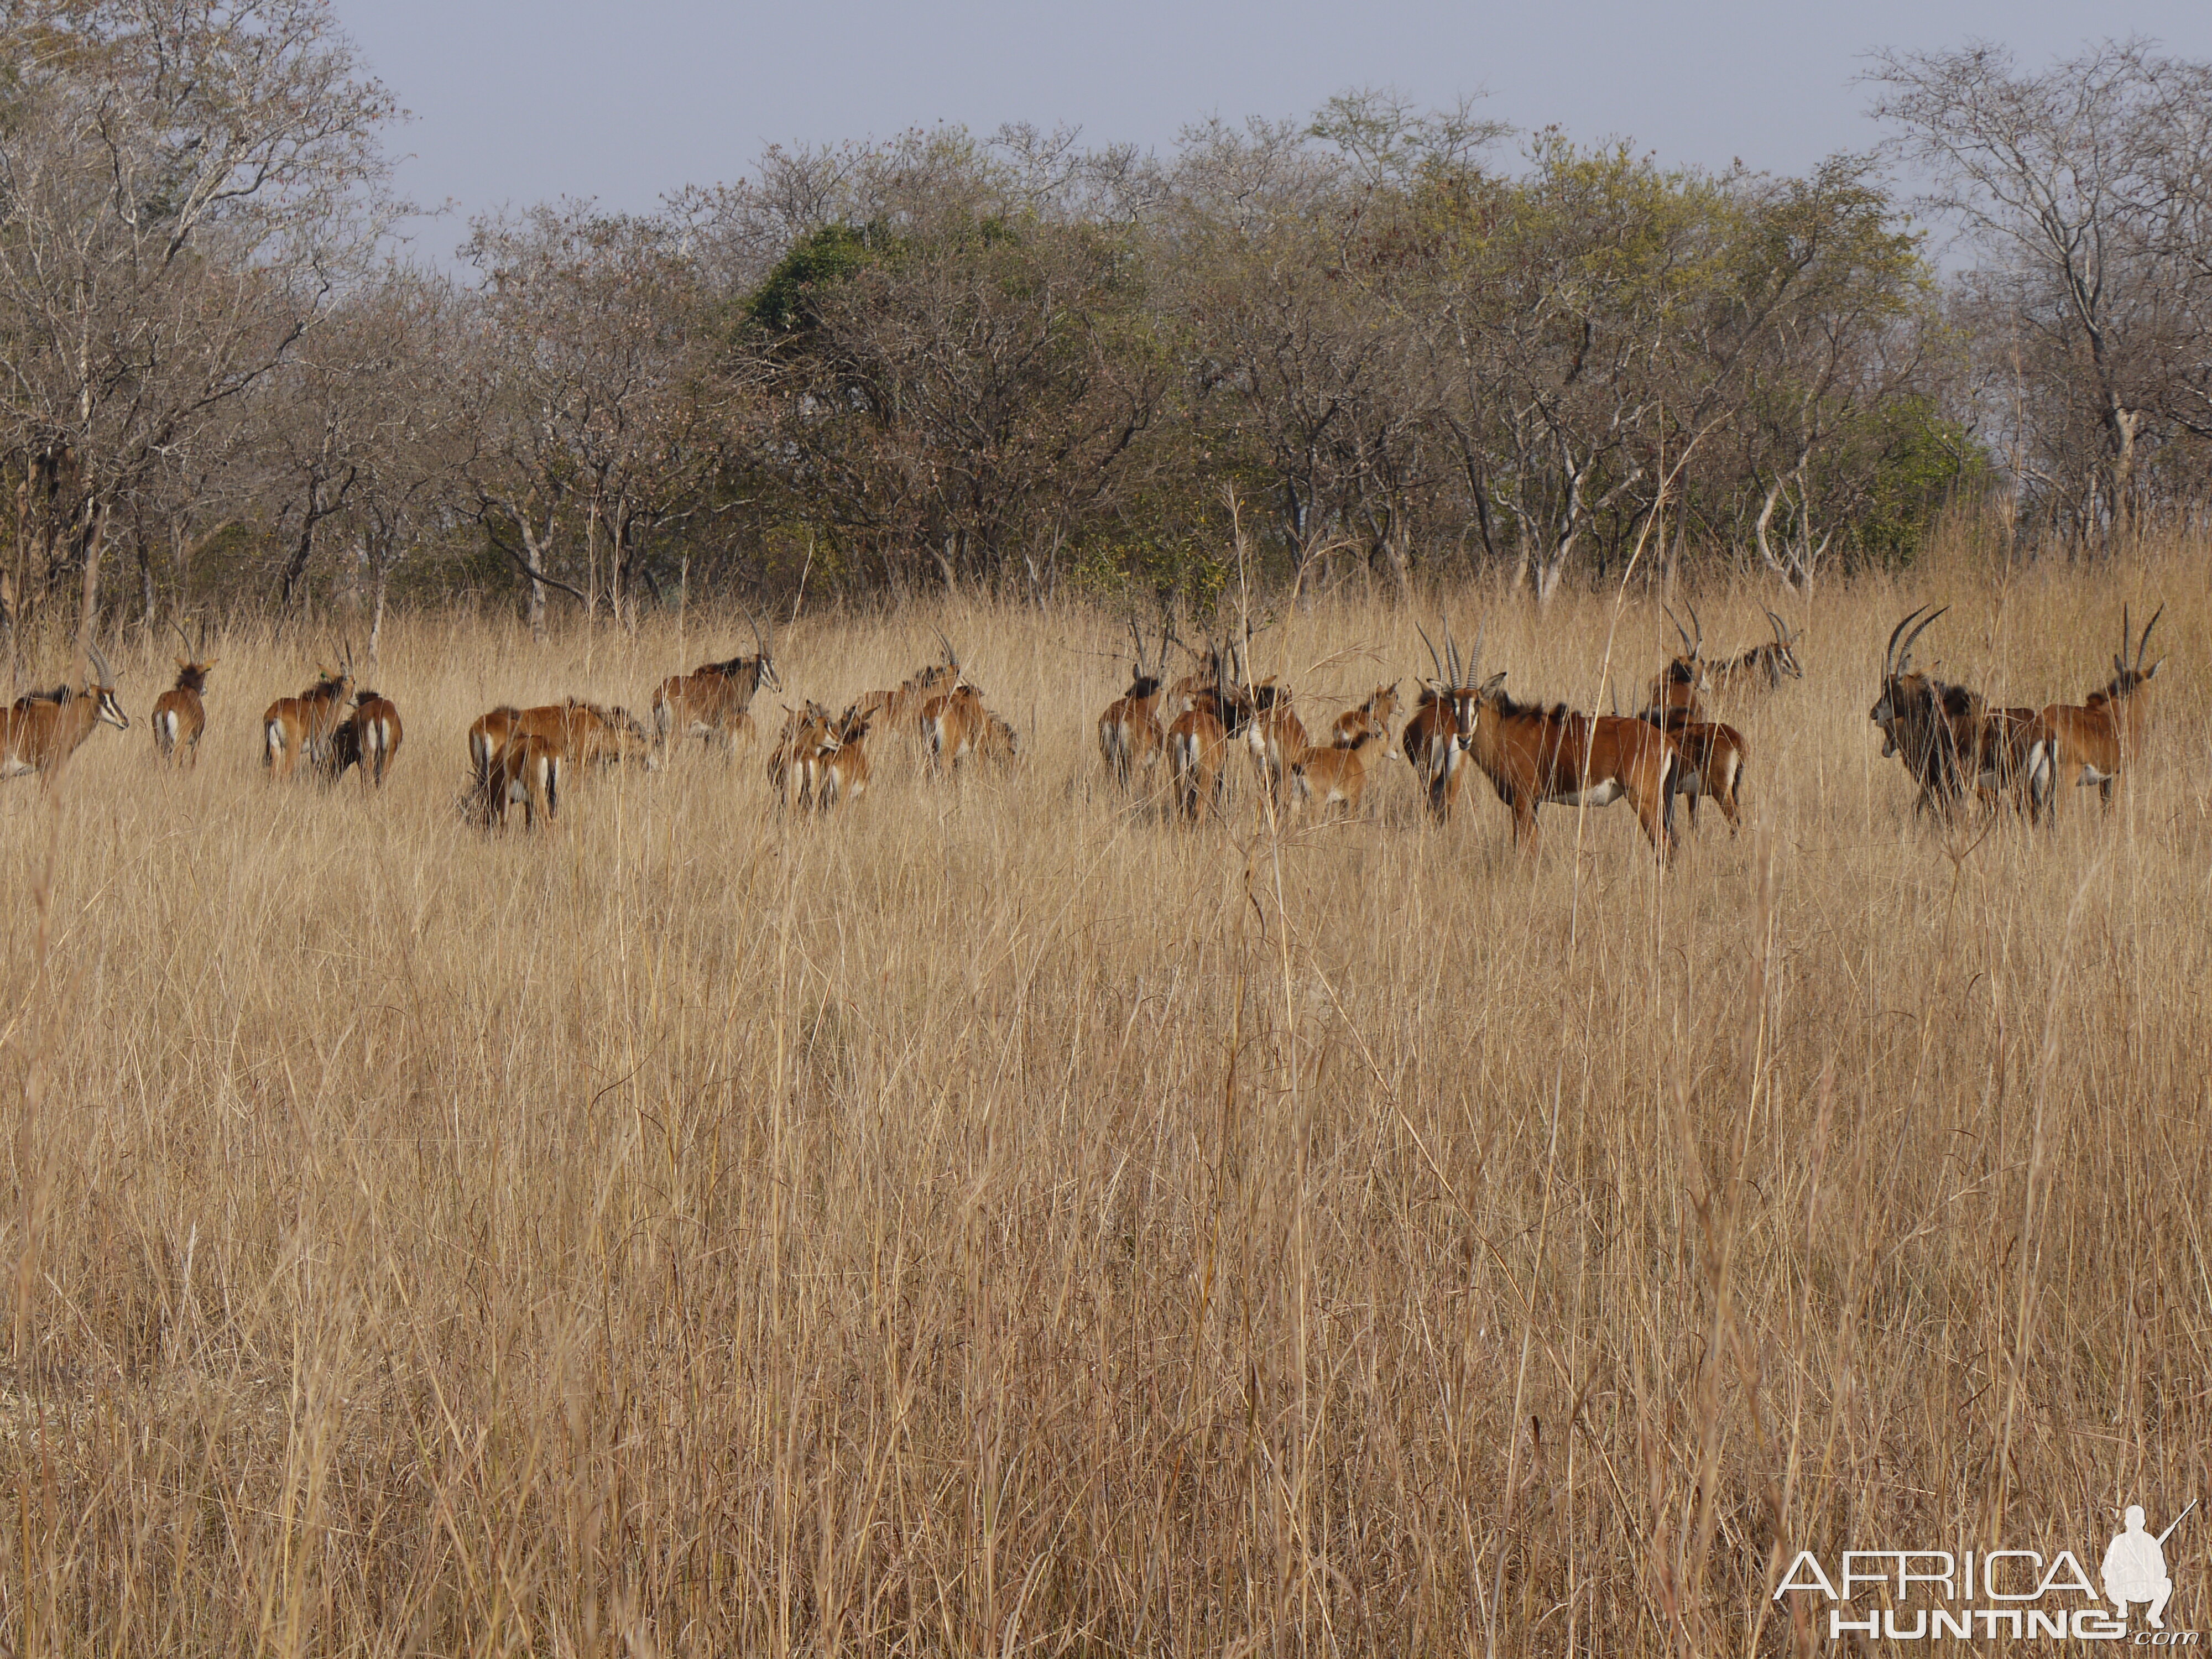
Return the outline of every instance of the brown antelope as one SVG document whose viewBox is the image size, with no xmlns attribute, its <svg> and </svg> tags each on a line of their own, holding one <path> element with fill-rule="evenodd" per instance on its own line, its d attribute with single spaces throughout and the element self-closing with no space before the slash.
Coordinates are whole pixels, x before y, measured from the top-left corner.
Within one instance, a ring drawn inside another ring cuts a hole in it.
<svg viewBox="0 0 2212 1659">
<path fill-rule="evenodd" d="M 526 829 L 533 828 L 540 813 L 550 822 L 557 812 L 562 774 L 568 763 L 555 743 L 534 732 L 519 732 L 505 742 L 491 760 L 484 804 L 486 820 L 504 829 L 511 805 L 522 805 L 526 817 Z"/>
<path fill-rule="evenodd" d="M 868 721 L 854 704 L 836 723 L 818 731 L 802 763 L 805 776 L 801 798 L 811 797 L 812 807 L 818 812 L 857 802 L 868 787 L 870 770 L 864 744 L 870 728 Z"/>
<path fill-rule="evenodd" d="M 1698 718 L 1704 695 L 1711 689 L 1711 669 L 1703 658 L 1701 622 L 1694 635 L 1684 627 L 1668 606 L 1662 608 L 1683 640 L 1685 650 L 1671 659 L 1649 684 L 1644 717 L 1656 724 L 1664 724 L 1668 717 L 1679 714 L 1692 719 Z M 1697 620 L 1694 607 L 1690 605 L 1692 620 Z"/>
<path fill-rule="evenodd" d="M 1358 813 L 1365 786 L 1366 766 L 1362 750 L 1384 742 L 1382 732 L 1376 726 L 1363 726 L 1352 733 L 1349 741 L 1324 747 L 1307 747 L 1291 768 L 1291 787 L 1297 802 L 1341 805 L 1346 817 Z"/>
<path fill-rule="evenodd" d="M 1748 749 L 1742 733 L 1732 726 L 1696 719 L 1689 710 L 1678 710 L 1650 722 L 1662 729 L 1674 745 L 1679 759 L 1673 775 L 1673 792 L 1688 799 L 1688 823 L 1693 831 L 1697 826 L 1699 799 L 1710 796 L 1720 806 L 1733 837 L 1739 830 L 1739 792 Z"/>
<path fill-rule="evenodd" d="M 361 690 L 352 714 L 335 730 L 322 763 L 330 781 L 335 782 L 350 768 L 358 764 L 364 784 L 380 787 L 403 741 L 404 729 L 396 705 L 374 690 Z"/>
<path fill-rule="evenodd" d="M 1778 690 L 1784 678 L 1802 678 L 1802 670 L 1794 650 L 1799 637 L 1777 613 L 1765 610 L 1774 636 L 1723 663 L 1710 666 L 1710 693 L 1715 702 L 1741 708 Z"/>
<path fill-rule="evenodd" d="M 1210 644 L 1206 661 L 1217 677 L 1209 687 L 1181 692 L 1185 705 L 1167 730 L 1167 749 L 1177 807 L 1185 817 L 1195 819 L 1201 809 L 1218 800 L 1229 740 L 1243 733 L 1253 713 L 1249 699 L 1229 679 L 1231 660 Z M 1193 684 L 1188 677 L 1178 689 Z"/>
<path fill-rule="evenodd" d="M 719 736 L 726 749 L 733 751 L 740 739 L 750 739 L 755 732 L 749 705 L 763 683 L 773 691 L 782 689 L 772 659 L 772 638 L 763 639 L 758 623 L 747 616 L 756 638 L 756 655 L 702 664 L 690 674 L 668 677 L 654 692 L 650 707 L 655 729 L 664 750 L 683 739 L 696 736 L 709 744 Z"/>
<path fill-rule="evenodd" d="M 1550 708 L 1517 703 L 1504 691 L 1502 671 L 1462 695 L 1462 727 L 1454 742 L 1459 755 L 1482 770 L 1513 814 L 1515 842 L 1534 848 L 1540 804 L 1601 807 L 1626 799 L 1662 863 L 1672 852 L 1674 777 L 1680 758 L 1666 735 L 1644 720 L 1624 716 L 1585 715 L 1557 703 Z M 1480 636 L 1464 679 L 1472 686 L 1482 649 Z"/>
<path fill-rule="evenodd" d="M 96 724 L 105 723 L 126 732 L 130 724 L 115 696 L 115 674 L 97 648 L 88 642 L 86 649 L 90 672 L 86 686 L 75 690 L 65 684 L 52 691 L 24 696 L 0 714 L 0 778 L 57 772 L 85 741 Z"/>
<path fill-rule="evenodd" d="M 1109 775 L 1116 785 L 1127 787 L 1139 772 L 1147 771 L 1157 763 L 1164 746 L 1164 734 L 1155 709 L 1163 688 L 1168 635 L 1164 626 L 1158 664 L 1147 668 L 1143 641 L 1133 619 L 1129 624 L 1135 649 L 1130 688 L 1100 716 L 1098 732 L 1101 752 Z"/>
<path fill-rule="evenodd" d="M 1437 678 L 1423 682 L 1415 708 L 1401 735 L 1401 750 L 1419 778 L 1432 815 L 1440 822 L 1447 819 L 1456 800 L 1465 774 L 1458 763 L 1458 740 L 1473 717 L 1475 692 L 1471 684 L 1463 681 L 1455 642 L 1446 625 L 1448 665 L 1423 629 L 1417 629 L 1430 652 Z"/>
<path fill-rule="evenodd" d="M 1918 787 L 1914 811 L 1948 814 L 1961 800 L 1969 768 L 1962 757 L 1962 738 L 1978 725 L 1979 699 L 1971 692 L 1911 669 L 1911 652 L 1917 639 L 1948 607 L 1923 615 L 1925 605 L 1907 614 L 1893 629 L 1886 649 L 1880 694 L 1868 717 L 1883 731 L 1882 757 L 1898 757 Z"/>
<path fill-rule="evenodd" d="M 1019 737 L 1015 728 L 1000 715 L 987 711 L 985 727 L 975 750 L 979 758 L 1001 769 L 1010 767 L 1020 756 Z"/>
<path fill-rule="evenodd" d="M 928 698 L 921 709 L 921 721 L 927 748 L 927 758 L 933 770 L 940 772 L 957 769 L 960 762 L 978 748 L 988 723 L 979 689 L 968 680 L 948 640 L 943 641 L 953 678 L 950 690 Z M 862 720 L 856 705 L 848 714 Z"/>
<path fill-rule="evenodd" d="M 570 698 L 559 704 L 538 706 L 524 711 L 505 705 L 481 715 L 469 728 L 467 741 L 472 770 L 481 788 L 497 750 L 520 731 L 545 738 L 571 764 L 615 763 L 623 759 L 648 757 L 654 740 L 642 724 L 623 708 L 601 706 Z"/>
<path fill-rule="evenodd" d="M 349 669 L 334 672 L 323 668 L 316 683 L 295 697 L 281 698 L 269 707 L 263 718 L 264 764 L 281 776 L 290 776 L 302 757 L 320 763 L 336 731 L 349 709 L 354 684 Z"/>
<path fill-rule="evenodd" d="M 178 628 L 179 640 L 186 646 L 186 654 L 177 659 L 179 672 L 173 687 L 156 699 L 149 720 L 158 755 L 165 760 L 180 759 L 184 764 L 196 764 L 197 747 L 205 728 L 205 712 L 203 699 L 208 673 L 216 665 L 216 659 L 195 659 L 206 643 L 204 624 L 200 643 L 196 649 Z"/>
<path fill-rule="evenodd" d="M 1365 702 L 1338 716 L 1333 726 L 1332 745 L 1340 748 L 1354 748 L 1361 733 L 1368 733 L 1388 745 L 1389 720 L 1395 714 L 1398 702 L 1398 682 L 1387 686 L 1378 686 Z"/>
<path fill-rule="evenodd" d="M 1287 804 L 1291 785 L 1290 767 L 1304 755 L 1309 746 L 1307 732 L 1293 710 L 1291 692 L 1272 678 L 1247 687 L 1253 713 L 1244 735 L 1260 769 L 1264 785 L 1279 802 Z"/>
<path fill-rule="evenodd" d="M 2027 768 L 2032 807 L 2056 808 L 2056 788 L 2070 774 L 2079 787 L 2095 783 L 2106 809 L 2112 805 L 2115 782 L 2128 758 L 2139 749 L 2149 714 L 2147 689 L 2164 661 L 2162 657 L 2146 669 L 2142 665 L 2151 632 L 2164 611 L 2162 604 L 2136 641 L 2132 635 L 2130 617 L 2124 605 L 2123 651 L 2113 658 L 2114 677 L 2101 690 L 2091 694 L 2082 706 L 2053 704 L 2041 710 L 2030 735 Z"/>
<path fill-rule="evenodd" d="M 827 708 L 808 699 L 797 711 L 785 706 L 786 720 L 777 742 L 769 755 L 767 765 L 769 781 L 780 805 L 788 807 L 811 805 L 811 784 L 805 763 L 827 736 L 831 717 Z"/>
</svg>

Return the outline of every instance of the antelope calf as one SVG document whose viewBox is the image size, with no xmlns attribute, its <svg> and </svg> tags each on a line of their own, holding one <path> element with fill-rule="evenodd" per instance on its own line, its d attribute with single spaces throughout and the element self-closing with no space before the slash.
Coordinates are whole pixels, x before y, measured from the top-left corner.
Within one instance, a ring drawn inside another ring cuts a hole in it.
<svg viewBox="0 0 2212 1659">
<path fill-rule="evenodd" d="M 811 805 L 811 784 L 806 764 L 828 734 L 831 717 L 826 708 L 809 699 L 797 710 L 786 707 L 786 720 L 777 742 L 767 758 L 768 780 L 780 805 L 787 808 Z"/>
<path fill-rule="evenodd" d="M 1333 725 L 1331 742 L 1337 748 L 1352 748 L 1363 732 L 1388 744 L 1389 721 L 1395 714 L 1398 702 L 1398 682 L 1386 686 L 1377 686 L 1365 702 L 1339 715 Z"/>
<path fill-rule="evenodd" d="M 177 658 L 178 673 L 174 685 L 157 699 L 149 720 L 158 755 L 164 760 L 179 760 L 185 765 L 196 764 L 198 744 L 204 731 L 206 720 L 203 698 L 208 674 L 217 663 L 213 657 L 199 661 L 179 629 L 179 639 L 188 647 L 187 654 Z M 204 631 L 200 648 L 205 647 Z"/>
<path fill-rule="evenodd" d="M 1352 734 L 1349 742 L 1306 749 L 1291 768 L 1291 788 L 1297 803 L 1341 806 L 1346 817 L 1358 812 L 1365 785 L 1366 767 L 1362 750 L 1382 742 L 1382 733 L 1374 726 L 1361 726 Z"/>
<path fill-rule="evenodd" d="M 1733 837 L 1740 828 L 1739 792 L 1747 754 L 1747 743 L 1740 731 L 1731 726 L 1691 718 L 1687 712 L 1679 712 L 1657 724 L 1674 745 L 1679 759 L 1672 775 L 1672 792 L 1688 799 L 1687 818 L 1692 830 L 1697 829 L 1698 801 L 1704 797 L 1714 799 L 1724 815 Z"/>
<path fill-rule="evenodd" d="M 857 704 L 849 708 L 837 721 L 817 732 L 803 762 L 805 776 L 802 796 L 810 796 L 815 811 L 826 811 L 857 802 L 866 790 L 871 775 L 864 744 L 870 728 L 868 720 L 860 714 Z"/>
<path fill-rule="evenodd" d="M 36 773 L 52 775 L 61 768 L 83 743 L 97 724 L 104 723 L 126 732 L 130 724 L 115 696 L 115 675 L 100 650 L 88 643 L 87 654 L 91 672 L 83 688 L 73 689 L 65 684 L 52 691 L 21 696 L 0 714 L 0 780 Z"/>
</svg>

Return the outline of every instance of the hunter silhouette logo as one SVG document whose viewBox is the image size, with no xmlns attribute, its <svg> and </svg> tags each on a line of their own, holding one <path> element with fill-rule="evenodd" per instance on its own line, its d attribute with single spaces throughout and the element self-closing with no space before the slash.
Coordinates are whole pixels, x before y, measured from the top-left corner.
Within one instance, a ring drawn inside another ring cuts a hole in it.
<svg viewBox="0 0 2212 1659">
<path fill-rule="evenodd" d="M 2173 1589 L 2164 1560 L 2163 1544 L 2197 1504 L 2194 1498 L 2179 1517 L 2154 1539 L 2145 1529 L 2145 1513 L 2141 1506 L 2128 1506 L 2124 1517 L 2125 1529 L 2112 1538 L 2102 1562 L 2101 1577 L 2106 1596 L 2123 1621 L 2129 1617 L 2130 1604 L 2148 1603 L 2148 1623 L 2154 1631 L 2164 1629 L 2162 1613 Z"/>
<path fill-rule="evenodd" d="M 2174 1589 L 2164 1546 L 2197 1505 L 2194 1499 L 2160 1534 L 2148 1533 L 2143 1507 L 2129 1505 L 2093 1579 L 2086 1564 L 2094 1554 L 2062 1548 L 2052 1557 L 2033 1549 L 1849 1549 L 1826 1564 L 1811 1550 L 1800 1550 L 1772 1593 L 1776 1601 L 1795 1593 L 1826 1604 L 1827 1634 L 1832 1642 L 1857 1635 L 1905 1643 L 2002 1637 L 2015 1640 L 2130 1641 L 2131 1609 L 2142 1608 L 2145 1626 L 2131 1638 L 2134 1646 L 2197 1646 L 2200 1632 L 2166 1630 L 2164 1614 Z"/>
</svg>

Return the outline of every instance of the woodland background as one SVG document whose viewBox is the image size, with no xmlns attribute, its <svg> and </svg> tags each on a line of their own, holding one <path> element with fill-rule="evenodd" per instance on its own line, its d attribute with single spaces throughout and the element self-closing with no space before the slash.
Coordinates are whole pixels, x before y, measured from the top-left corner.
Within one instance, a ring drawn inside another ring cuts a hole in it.
<svg viewBox="0 0 2212 1659">
<path fill-rule="evenodd" d="M 1664 572 L 1709 562 L 1807 586 L 1830 574 L 1911 562 L 1947 507 L 1993 508 L 1994 549 L 2094 550 L 2202 515 L 2212 449 L 2212 68 L 2119 41 L 2032 69 L 1990 47 L 1870 61 L 1871 149 L 1795 178 L 1677 167 L 1638 151 L 1352 91 L 1307 119 L 1200 124 L 1165 155 L 1017 126 L 985 137 L 953 127 L 761 155 L 738 182 L 686 190 L 646 215 L 559 200 L 469 224 L 457 261 L 399 241 L 385 148 L 396 113 L 327 6 L 305 0 L 10 0 L 0 79 L 0 600 L 11 662 L 98 619 L 154 631 L 170 616 L 336 616 L 374 635 L 388 605 L 475 601 L 520 613 L 542 639 L 550 606 L 635 628 L 641 610 L 701 599 L 759 606 L 801 587 L 863 597 L 973 586 L 998 598 L 1205 605 L 1223 581 L 1234 511 L 1266 575 L 1294 590 L 1480 571 L 1540 598 L 1616 573 L 1641 537 Z"/>
</svg>

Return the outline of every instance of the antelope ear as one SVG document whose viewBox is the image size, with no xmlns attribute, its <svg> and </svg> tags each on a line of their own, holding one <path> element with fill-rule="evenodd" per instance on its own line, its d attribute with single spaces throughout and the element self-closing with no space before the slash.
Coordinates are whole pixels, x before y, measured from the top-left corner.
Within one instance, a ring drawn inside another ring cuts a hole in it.
<svg viewBox="0 0 2212 1659">
<path fill-rule="evenodd" d="M 193 665 L 185 657 L 177 657 L 175 660 L 179 668 L 182 671 Z"/>
<path fill-rule="evenodd" d="M 1500 689 L 1507 677 L 1507 671 L 1499 671 L 1484 682 L 1480 689 L 1482 694 L 1486 696 L 1493 694 Z"/>
<path fill-rule="evenodd" d="M 2154 663 L 2148 670 L 2143 672 L 2142 678 L 2143 681 L 2147 682 L 2154 678 L 2165 659 L 2163 656 Z"/>
</svg>

